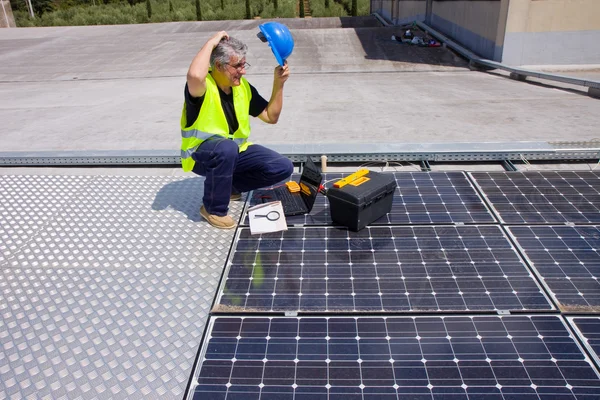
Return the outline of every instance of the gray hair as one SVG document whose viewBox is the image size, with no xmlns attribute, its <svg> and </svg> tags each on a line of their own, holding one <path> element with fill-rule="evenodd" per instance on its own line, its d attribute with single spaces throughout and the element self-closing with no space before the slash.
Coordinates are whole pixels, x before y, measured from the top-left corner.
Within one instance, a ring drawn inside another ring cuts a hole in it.
<svg viewBox="0 0 600 400">
<path fill-rule="evenodd" d="M 247 52 L 247 45 L 241 41 L 233 37 L 229 37 L 229 39 L 223 38 L 219 43 L 213 50 L 210 57 L 210 64 L 213 69 L 217 61 L 221 64 L 225 64 L 229 63 L 232 56 L 235 56 L 239 60 L 245 57 Z"/>
</svg>

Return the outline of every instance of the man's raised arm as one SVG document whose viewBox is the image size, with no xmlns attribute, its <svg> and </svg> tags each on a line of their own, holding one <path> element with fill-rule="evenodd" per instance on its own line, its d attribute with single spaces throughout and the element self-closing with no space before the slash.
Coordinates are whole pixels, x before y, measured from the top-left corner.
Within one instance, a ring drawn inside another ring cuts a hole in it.
<svg viewBox="0 0 600 400">
<path fill-rule="evenodd" d="M 224 38 L 228 39 L 229 37 L 225 31 L 221 31 L 217 33 L 207 41 L 192 61 L 187 74 L 187 78 L 188 90 L 193 97 L 202 97 L 206 91 L 206 77 L 208 73 L 210 65 L 210 57 L 213 50 L 219 43 Z"/>
<path fill-rule="evenodd" d="M 284 84 L 287 80 L 289 76 L 289 70 L 287 60 L 282 68 L 280 65 L 275 68 L 273 86 L 271 97 L 267 106 L 263 112 L 258 117 L 265 122 L 272 124 L 277 123 L 283 106 L 283 92 Z"/>
</svg>

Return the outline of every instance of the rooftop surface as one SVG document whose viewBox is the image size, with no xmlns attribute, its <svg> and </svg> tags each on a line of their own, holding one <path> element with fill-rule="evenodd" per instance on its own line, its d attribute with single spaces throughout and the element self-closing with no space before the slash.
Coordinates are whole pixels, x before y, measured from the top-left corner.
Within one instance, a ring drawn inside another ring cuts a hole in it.
<svg viewBox="0 0 600 400">
<path fill-rule="evenodd" d="M 230 366 L 232 376 L 213 375 L 220 387 L 205 380 L 211 365 L 200 371 L 209 348 L 223 336 L 223 326 L 238 326 L 240 344 L 247 338 L 239 315 L 232 317 L 222 310 L 252 310 L 250 304 L 239 307 L 233 282 L 247 277 L 232 256 L 258 244 L 243 227 L 246 203 L 232 202 L 230 212 L 242 222 L 236 231 L 219 231 L 202 221 L 199 215 L 204 179 L 177 169 L 150 167 L 129 168 L 87 167 L 0 168 L 0 399 L 182 399 L 188 387 L 193 399 L 221 398 L 227 379 L 245 377 Z M 598 140 L 599 103 L 578 87 L 540 82 L 516 82 L 499 72 L 470 72 L 465 61 L 446 48 L 416 48 L 390 40 L 401 28 L 380 27 L 374 17 L 369 18 L 285 20 L 296 40 L 280 123 L 272 127 L 253 120 L 252 141 L 267 145 L 329 143 L 356 144 L 440 143 L 459 148 L 461 143 L 574 142 Z M 265 97 L 269 94 L 275 60 L 267 46 L 256 38 L 258 20 L 118 26 L 0 29 L 0 152 L 19 151 L 177 150 L 185 74 L 193 56 L 214 31 L 224 29 L 248 43 L 249 79 Z M 584 230 L 571 226 L 564 233 L 576 248 L 593 255 L 598 233 L 599 176 L 596 162 L 517 162 L 524 175 L 535 180 L 538 171 L 574 172 L 565 190 L 577 189 L 569 200 L 586 209 L 584 220 L 562 215 L 563 199 L 546 198 L 530 187 L 517 194 L 516 208 L 502 200 L 488 172 L 506 184 L 502 163 L 433 163 L 431 176 L 412 163 L 369 163 L 371 170 L 395 174 L 400 185 L 390 219 L 362 231 L 364 236 L 347 233 L 349 250 L 381 237 L 381 230 L 439 223 L 451 242 L 453 233 L 476 231 L 494 242 L 487 247 L 508 275 L 489 279 L 523 286 L 504 295 L 480 293 L 454 308 L 451 302 L 430 306 L 446 295 L 447 281 L 432 294 L 423 292 L 414 310 L 401 292 L 401 302 L 357 290 L 362 316 L 369 316 L 375 297 L 379 313 L 393 309 L 391 320 L 400 322 L 424 311 L 433 313 L 429 323 L 473 309 L 492 317 L 505 308 L 522 314 L 507 317 L 502 335 L 523 336 L 525 345 L 561 342 L 557 374 L 577 370 L 581 380 L 568 376 L 558 381 L 566 397 L 590 400 L 600 387 L 596 353 L 574 334 L 593 335 L 596 317 L 562 316 L 561 300 L 568 298 L 566 310 L 594 311 L 600 303 L 590 275 L 600 265 L 597 259 L 588 259 L 588 268 L 569 285 L 552 286 L 535 267 L 537 252 L 526 239 L 517 251 L 516 239 L 531 237 L 528 223 L 541 224 L 539 233 L 553 232 L 551 224 L 584 221 Z M 282 250 L 304 249 L 298 238 L 315 244 L 305 249 L 318 257 L 323 241 L 335 242 L 325 199 L 304 223 L 289 229 Z M 293 362 L 271 364 L 239 347 L 238 358 L 270 368 L 271 378 L 287 382 L 277 394 L 286 398 L 296 390 L 284 376 Z M 314 278 L 327 268 L 322 266 L 306 277 L 304 302 L 318 292 L 314 302 L 288 307 L 293 312 L 317 309 L 322 282 Z M 313 337 L 324 336 L 322 317 L 296 321 L 300 331 L 307 326 Z M 344 365 L 336 365 L 330 380 L 307 398 L 313 400 L 338 389 L 333 373 Z M 402 399 L 402 378 L 387 379 L 386 395 Z M 418 391 L 429 399 L 444 384 L 432 377 Z M 366 398 L 373 381 L 365 375 L 350 394 Z M 334 179 L 359 167 L 330 165 L 326 179 Z M 278 316 L 263 306 L 254 338 L 271 330 L 261 315 Z M 291 279 L 275 299 L 299 298 Z M 386 336 L 379 318 L 364 320 L 375 327 L 371 336 Z M 262 394 L 256 388 L 274 383 L 260 378 L 243 399 Z M 433 258 L 463 251 L 450 247 L 430 250 Z M 526 390 L 549 386 L 548 381 L 531 379 Z M 265 236 L 265 258 L 279 241 Z M 294 351 L 300 367 L 306 365 L 307 352 Z M 486 316 L 473 319 L 483 337 Z M 562 254 L 551 235 L 543 245 Z M 341 305 L 350 293 L 343 288 L 336 294 Z M 372 253 L 389 260 L 395 249 Z M 245 296 L 264 300 L 263 288 Z M 486 366 L 486 356 L 478 353 L 472 361 Z M 264 283 L 274 275 L 265 261 Z M 281 273 L 297 274 L 292 262 Z M 539 356 L 520 351 L 526 362 Z M 365 285 L 373 277 L 356 272 Z M 496 395 L 498 380 L 485 393 Z M 514 222 L 521 211 L 531 219 Z M 388 370 L 370 370 L 383 379 Z M 522 317 L 533 313 L 531 328 Z M 318 348 L 318 341 L 297 343 Z M 597 71 L 576 72 L 594 78 Z M 511 327 L 528 326 L 515 335 Z M 518 226 L 506 226 L 500 215 Z M 235 398 L 237 382 L 227 398 Z M 476 386 L 463 377 L 462 386 Z M 540 370 L 525 365 L 530 375 Z M 311 360 L 324 355 L 315 349 Z M 580 186 L 580 179 L 590 183 L 590 188 Z M 400 278 L 391 271 L 390 283 Z M 452 301 L 463 301 L 453 292 Z M 310 371 L 322 373 L 323 365 Z"/>
<path fill-rule="evenodd" d="M 288 143 L 417 143 L 548 141 L 583 141 L 597 138 L 600 116 L 596 111 L 599 104 L 585 94 L 584 88 L 555 86 L 548 83 L 523 83 L 510 80 L 505 74 L 493 71 L 486 73 L 468 71 L 466 62 L 447 49 L 413 47 L 390 39 L 401 32 L 400 27 L 379 27 L 373 16 L 355 19 L 329 19 L 287 20 L 295 38 L 295 49 L 289 60 L 292 76 L 286 84 L 283 115 L 278 124 L 271 126 L 253 120 L 253 140 L 263 144 Z M 247 79 L 267 98 L 270 93 L 275 60 L 268 47 L 256 38 L 258 20 L 116 26 L 5 29 L 0 34 L 0 117 L 3 127 L 0 137 L 0 148 L 4 151 L 96 150 L 167 150 L 179 148 L 178 126 L 186 72 L 192 58 L 216 29 L 224 29 L 249 44 Z"/>
</svg>

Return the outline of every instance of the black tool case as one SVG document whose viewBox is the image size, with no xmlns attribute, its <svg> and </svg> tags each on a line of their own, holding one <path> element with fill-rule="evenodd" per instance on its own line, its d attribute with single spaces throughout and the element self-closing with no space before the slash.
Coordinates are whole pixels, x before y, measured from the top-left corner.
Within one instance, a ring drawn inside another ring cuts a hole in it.
<svg viewBox="0 0 600 400">
<path fill-rule="evenodd" d="M 393 195 L 397 185 L 393 174 L 387 174 L 370 171 L 367 174 L 339 188 L 333 187 L 327 191 L 327 196 L 330 206 L 331 217 L 334 223 L 348 227 L 351 231 L 358 231 L 391 211 Z"/>
</svg>

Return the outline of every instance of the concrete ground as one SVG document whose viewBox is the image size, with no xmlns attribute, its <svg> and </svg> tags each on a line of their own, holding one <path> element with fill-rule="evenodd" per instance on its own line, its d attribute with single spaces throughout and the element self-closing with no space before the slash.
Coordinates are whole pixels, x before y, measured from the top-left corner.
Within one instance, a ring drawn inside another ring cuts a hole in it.
<svg viewBox="0 0 600 400">
<path fill-rule="evenodd" d="M 283 20 L 290 26 L 295 39 L 295 50 L 289 61 L 292 74 L 285 88 L 284 111 L 278 125 L 271 126 L 253 120 L 253 141 L 264 144 L 289 143 L 430 143 L 540 141 L 579 141 L 597 138 L 600 117 L 598 101 L 587 96 L 583 88 L 511 81 L 503 74 L 494 71 L 487 73 L 469 71 L 464 60 L 445 48 L 420 48 L 392 41 L 391 36 L 400 32 L 398 27 L 378 27 L 374 17 L 338 19 Z M 246 75 L 265 97 L 269 97 L 275 60 L 268 46 L 256 38 L 258 21 L 217 21 L 119 26 L 36 28 L 7 29 L 0 31 L 0 146 L 3 151 L 111 150 L 178 150 L 180 141 L 179 125 L 186 71 L 192 58 L 214 31 L 224 29 L 249 45 L 248 63 L 253 64 Z"/>
</svg>

